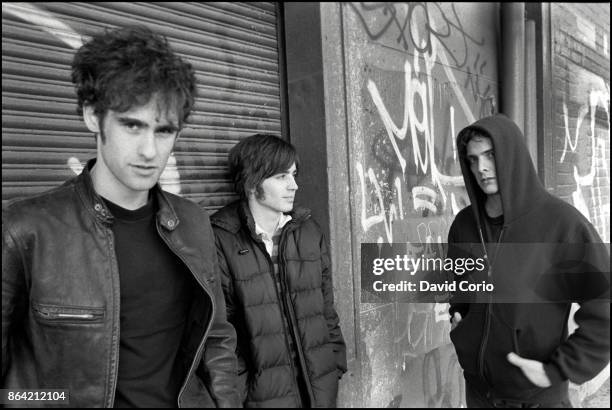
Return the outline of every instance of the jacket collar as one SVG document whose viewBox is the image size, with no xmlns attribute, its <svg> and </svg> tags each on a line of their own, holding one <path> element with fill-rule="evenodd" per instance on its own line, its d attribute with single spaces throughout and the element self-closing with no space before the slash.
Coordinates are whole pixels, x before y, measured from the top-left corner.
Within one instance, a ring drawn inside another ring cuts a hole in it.
<svg viewBox="0 0 612 410">
<path fill-rule="evenodd" d="M 256 227 L 254 219 L 246 201 L 238 200 L 226 206 L 211 216 L 211 223 L 216 226 L 235 234 L 245 225 L 253 238 L 257 239 Z M 288 227 L 296 227 L 306 220 L 310 218 L 311 214 L 309 209 L 301 207 L 296 207 L 293 211 L 289 213 L 291 220 L 287 222 Z"/>
<path fill-rule="evenodd" d="M 292 216 L 288 214 L 281 213 L 276 227 L 274 231 L 274 233 L 278 232 L 280 230 L 291 220 L 292 220 Z M 264 235 L 267 237 L 268 233 L 256 222 L 255 221 L 255 226 L 256 234 L 259 235 Z"/>
<path fill-rule="evenodd" d="M 91 171 L 97 159 L 93 158 L 88 161 L 82 172 L 77 178 L 76 186 L 80 197 L 85 204 L 86 208 L 91 211 L 98 220 L 106 224 L 113 224 L 114 218 L 100 195 L 95 192 L 91 175 Z M 172 232 L 178 225 L 180 221 L 167 196 L 161 188 L 158 182 L 152 189 L 155 196 L 156 194 L 159 207 L 157 211 L 157 219 L 159 224 L 165 229 Z"/>
</svg>

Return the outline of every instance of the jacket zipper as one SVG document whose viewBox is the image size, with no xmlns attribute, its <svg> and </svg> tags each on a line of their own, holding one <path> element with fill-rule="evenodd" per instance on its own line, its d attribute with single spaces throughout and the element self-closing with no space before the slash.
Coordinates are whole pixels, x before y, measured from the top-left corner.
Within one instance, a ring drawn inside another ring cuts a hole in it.
<svg viewBox="0 0 612 410">
<path fill-rule="evenodd" d="M 266 256 L 274 284 L 274 290 L 277 296 L 277 298 L 283 306 L 289 315 L 289 313 L 284 299 L 281 295 L 277 287 L 276 280 L 274 273 L 274 265 L 270 256 L 266 248 L 264 243 L 259 239 L 255 241 L 255 242 L 260 249 Z M 285 335 L 285 342 L 289 356 L 289 362 L 291 370 L 293 375 L 297 375 L 297 370 L 294 365 L 293 360 L 291 357 L 290 344 L 288 338 L 290 336 L 283 332 Z M 281 237 L 279 242 L 283 241 L 285 229 L 281 230 Z M 279 264 L 279 281 L 282 287 L 282 282 L 280 279 L 280 262 Z M 299 385 L 296 384 L 296 388 L 298 392 L 298 398 L 299 396 Z M 281 253 L 280 251 L 280 242 L 279 244 L 279 258 Z M 283 329 L 286 324 L 282 323 Z M 296 404 L 300 404 L 298 401 Z"/>
<path fill-rule="evenodd" d="M 116 324 L 116 341 L 111 339 L 111 349 L 112 351 L 111 356 L 116 358 L 115 362 L 114 377 L 110 392 L 110 399 L 107 407 L 113 407 L 115 397 L 118 378 L 119 351 L 120 335 L 120 315 L 116 318 L 114 317 L 115 311 L 113 309 L 113 323 Z M 107 229 L 107 233 L 109 233 L 110 238 L 111 258 L 114 264 L 116 275 L 111 274 L 112 295 L 115 302 L 113 305 L 117 307 L 116 311 L 120 313 L 120 295 L 116 294 L 115 283 L 115 279 L 119 279 L 118 263 L 116 260 L 116 253 L 114 243 L 115 238 L 112 229 Z M 115 332 L 114 325 L 113 326 L 113 333 Z M 112 364 L 108 366 L 112 368 Z"/>
<path fill-rule="evenodd" d="M 44 312 L 38 309 L 37 310 L 38 314 L 50 320 L 61 319 L 69 319 L 86 320 L 90 320 L 101 317 L 103 314 L 80 314 L 60 313 Z"/>
<path fill-rule="evenodd" d="M 491 386 L 484 373 L 484 357 L 489 335 L 491 318 L 491 311 L 492 295 L 489 294 L 485 312 L 485 320 L 483 332 L 483 337 L 480 346 L 479 352 L 478 369 L 480 377 L 481 377 L 489 387 Z M 484 255 L 489 267 L 487 274 L 488 279 L 492 279 L 493 271 L 493 264 L 496 258 L 499 247 L 505 228 L 505 226 L 500 233 L 497 243 L 495 254 L 493 260 L 490 260 L 486 247 L 482 233 L 482 231 L 479 227 L 479 232 L 481 243 L 484 253 Z"/>
<path fill-rule="evenodd" d="M 177 405 L 180 409 L 180 400 L 189 379 L 193 373 L 196 365 L 200 360 L 194 360 L 201 356 L 205 341 L 209 332 L 215 317 L 215 310 L 216 306 L 214 302 L 214 296 L 205 285 L 203 282 L 201 282 L 190 265 L 186 261 L 172 246 L 160 230 L 158 222 L 156 223 L 156 227 L 158 234 L 171 251 L 179 258 L 188 269 L 192 275 L 209 297 L 211 300 L 211 313 L 209 321 L 204 334 L 192 362 L 189 370 L 177 397 Z M 212 399 L 216 401 L 214 396 L 211 391 Z"/>
<path fill-rule="evenodd" d="M 290 320 L 291 328 L 293 333 L 297 351 L 301 366 L 302 374 L 305 379 L 305 383 L 310 401 L 310 407 L 314 407 L 315 405 L 314 395 L 303 355 L 302 347 L 297 332 L 297 322 L 290 297 L 286 280 L 286 273 L 285 268 L 286 264 L 285 253 L 287 230 L 283 230 L 280 240 L 279 249 L 279 256 L 282 262 L 279 267 L 279 274 L 282 270 L 282 275 L 280 275 L 281 286 L 283 287 L 286 305 Z M 298 387 L 298 393 L 299 391 L 299 385 Z"/>
</svg>

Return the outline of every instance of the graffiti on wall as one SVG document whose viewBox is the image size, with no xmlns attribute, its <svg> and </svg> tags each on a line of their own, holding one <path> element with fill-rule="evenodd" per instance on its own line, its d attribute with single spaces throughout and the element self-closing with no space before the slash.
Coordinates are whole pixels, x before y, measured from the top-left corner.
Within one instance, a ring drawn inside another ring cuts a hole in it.
<svg viewBox="0 0 612 410">
<path fill-rule="evenodd" d="M 445 348 L 437 348 L 426 353 L 424 357 L 423 372 L 423 390 L 425 403 L 423 404 L 428 408 L 457 408 L 462 407 L 465 403 L 465 397 L 463 386 L 463 372 L 457 360 L 454 359 L 454 353 L 452 345 L 446 345 Z"/>
<path fill-rule="evenodd" d="M 436 47 L 441 47 L 445 57 L 450 65 L 465 72 L 466 76 L 463 88 L 469 88 L 470 94 L 475 101 L 479 100 L 486 103 L 481 105 L 482 110 L 495 109 L 495 102 L 490 84 L 484 84 L 479 83 L 479 77 L 483 75 L 487 66 L 487 60 L 481 57 L 479 50 L 485 43 L 484 38 L 478 38 L 468 33 L 459 17 L 454 3 L 450 4 L 450 9 L 434 2 L 411 3 L 385 3 L 353 3 L 349 4 L 358 17 L 365 32 L 370 39 L 397 46 L 404 51 L 411 51 L 420 55 L 434 56 Z M 487 115 L 487 111 L 481 111 L 479 116 Z"/>
<path fill-rule="evenodd" d="M 432 244 L 446 242 L 449 228 L 455 215 L 469 203 L 460 168 L 455 139 L 458 131 L 477 119 L 496 112 L 495 69 L 485 51 L 485 37 L 461 20 L 456 4 L 416 3 L 350 3 L 349 9 L 374 50 L 363 62 L 363 78 L 361 99 L 363 152 L 355 165 L 362 242 L 404 242 Z M 393 317 L 384 319 L 386 324 L 394 324 L 393 357 L 371 358 L 370 368 L 371 386 L 364 385 L 364 399 L 373 405 L 401 406 L 422 399 L 425 407 L 458 406 L 463 403 L 463 379 L 449 336 L 448 305 L 444 303 L 412 304 L 393 303 Z M 381 329 L 368 322 L 369 316 L 364 315 L 364 324 L 370 331 L 366 332 L 366 356 L 374 355 L 367 342 L 376 340 L 375 332 Z M 398 60 L 397 55 L 403 56 L 402 64 L 390 69 L 388 59 Z M 408 393 L 405 387 L 417 385 L 421 387 Z M 389 390 L 403 394 L 389 396 Z M 384 388 L 380 386 L 380 380 L 386 380 Z M 389 368 L 398 363 L 395 372 Z"/>
<path fill-rule="evenodd" d="M 405 240 L 407 232 L 397 232 L 398 227 L 408 225 L 400 223 L 415 216 L 428 218 L 439 217 L 448 221 L 469 202 L 464 189 L 454 141 L 457 130 L 496 109 L 492 83 L 483 77 L 488 61 L 479 51 L 485 39 L 477 39 L 467 33 L 458 17 L 454 4 L 444 7 L 431 3 L 350 4 L 368 37 L 376 41 L 392 35 L 393 41 L 413 55 L 407 57 L 400 72 L 388 72 L 366 62 L 364 70 L 367 74 L 363 104 L 366 115 L 365 160 L 356 164 L 362 208 L 360 212 L 361 227 L 366 235 L 365 241 L 392 242 L 396 239 Z M 446 231 L 432 232 L 431 238 L 445 237 Z M 425 16 L 426 25 L 417 16 Z M 421 224 L 411 223 L 414 228 Z"/>
<path fill-rule="evenodd" d="M 432 2 L 414 3 L 396 3 L 392 2 L 362 3 L 358 5 L 351 3 L 350 7 L 354 10 L 361 22 L 364 30 L 371 40 L 379 40 L 384 36 L 394 37 L 396 43 L 406 51 L 413 50 L 418 53 L 433 55 L 434 44 L 440 44 L 453 60 L 453 65 L 458 68 L 464 68 L 467 63 L 471 44 L 481 47 L 484 43 L 484 39 L 477 39 L 468 33 L 459 19 L 455 5 L 451 4 L 451 11 L 446 11 L 438 4 Z M 460 40 L 462 47 L 458 48 L 451 48 L 446 41 L 449 37 Z M 373 16 L 383 16 L 380 20 L 371 17 Z"/>
<path fill-rule="evenodd" d="M 404 364 L 407 358 L 417 356 L 433 349 L 438 346 L 440 340 L 445 340 L 449 343 L 448 333 L 439 323 L 448 321 L 447 305 L 442 303 L 414 303 L 410 304 L 398 303 L 395 309 L 396 323 L 401 323 L 398 334 L 395 336 L 394 341 L 398 346 L 403 346 L 400 352 Z"/>
<path fill-rule="evenodd" d="M 10 14 L 39 28 L 73 49 L 78 49 L 83 44 L 81 34 L 78 33 L 51 13 L 32 3 L 16 3 L 2 2 L 2 11 Z"/>
<path fill-rule="evenodd" d="M 610 242 L 609 227 L 610 223 L 609 202 L 610 176 L 606 156 L 606 142 L 610 142 L 610 117 L 609 113 L 610 95 L 610 86 L 601 79 L 601 84 L 599 88 L 589 88 L 585 102 L 577 108 L 576 112 L 570 113 L 567 102 L 563 101 L 564 141 L 564 146 L 559 162 L 563 163 L 567 161 L 573 164 L 573 177 L 575 184 L 575 189 L 572 193 L 572 203 L 598 230 L 604 242 Z M 579 155 L 579 145 L 586 148 L 585 152 L 590 151 L 590 155 Z"/>
</svg>

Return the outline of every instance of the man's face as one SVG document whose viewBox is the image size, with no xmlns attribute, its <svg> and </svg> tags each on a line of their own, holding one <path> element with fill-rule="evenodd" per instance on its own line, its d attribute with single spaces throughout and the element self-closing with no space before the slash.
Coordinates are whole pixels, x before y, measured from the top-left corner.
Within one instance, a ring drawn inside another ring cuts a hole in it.
<svg viewBox="0 0 612 410">
<path fill-rule="evenodd" d="M 267 208 L 276 212 L 290 212 L 293 208 L 295 194 L 298 188 L 295 178 L 296 178 L 297 170 L 295 163 L 286 171 L 276 174 L 264 180 L 261 185 L 263 193 L 260 199 L 256 197 L 253 189 L 252 194 L 256 202 L 262 207 Z"/>
<path fill-rule="evenodd" d="M 470 169 L 480 187 L 485 194 L 490 195 L 497 194 L 499 190 L 496 175 L 496 167 L 494 151 L 490 138 L 482 136 L 475 136 L 468 142 L 466 155 L 470 165 Z"/>
<path fill-rule="evenodd" d="M 97 176 L 105 187 L 106 193 L 115 198 L 127 198 L 147 192 L 156 184 L 165 167 L 179 130 L 177 110 L 161 109 L 156 94 L 145 105 L 134 107 L 124 112 L 109 110 L 101 121 L 95 114 L 92 107 L 87 107 L 84 111 L 85 119 L 89 129 L 102 135 L 105 142 L 98 136 L 98 143 L 97 161 L 95 166 Z"/>
</svg>

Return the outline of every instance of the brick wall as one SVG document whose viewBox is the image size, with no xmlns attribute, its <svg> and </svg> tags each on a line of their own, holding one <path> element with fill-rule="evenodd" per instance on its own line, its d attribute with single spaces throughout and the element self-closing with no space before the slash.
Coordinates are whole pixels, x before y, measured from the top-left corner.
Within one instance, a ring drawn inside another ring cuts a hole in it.
<svg viewBox="0 0 612 410">
<path fill-rule="evenodd" d="M 609 115 L 610 99 L 610 14 L 609 3 L 588 4 L 568 3 L 551 3 L 551 15 L 553 92 L 553 165 L 555 186 L 551 187 L 556 194 L 579 209 L 593 224 L 605 242 L 610 242 L 610 119 Z"/>
</svg>

